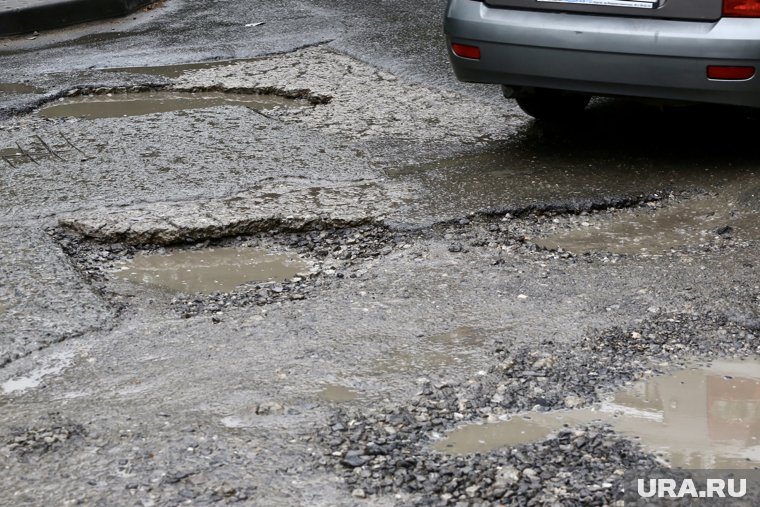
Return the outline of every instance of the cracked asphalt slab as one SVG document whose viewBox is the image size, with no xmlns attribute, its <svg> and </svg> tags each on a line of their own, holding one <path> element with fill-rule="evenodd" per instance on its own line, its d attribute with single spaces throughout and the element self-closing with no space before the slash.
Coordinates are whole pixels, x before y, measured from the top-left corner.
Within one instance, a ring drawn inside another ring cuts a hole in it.
<svg viewBox="0 0 760 507">
<path fill-rule="evenodd" d="M 607 427 L 571 427 L 539 442 L 482 454 L 455 456 L 433 450 L 435 441 L 463 424 L 492 421 L 511 414 L 592 405 L 626 382 L 719 357 L 749 357 L 758 354 L 758 238 L 750 226 L 757 211 L 753 118 L 740 112 L 704 108 L 670 111 L 623 101 L 597 101 L 580 125 L 546 125 L 525 119 L 492 88 L 456 84 L 448 70 L 440 27 L 443 3 L 269 2 L 266 7 L 175 0 L 134 18 L 2 41 L 0 81 L 35 86 L 29 94 L 1 92 L 0 269 L 0 505 L 42 505 L 51 503 L 168 505 L 223 502 L 256 505 L 609 505 L 615 500 L 624 470 L 660 470 L 667 462 Z M 183 294 L 126 282 L 113 275 L 119 264 L 139 254 L 205 250 L 220 246 L 287 249 L 314 265 L 308 276 L 277 283 L 251 281 L 229 292 Z M 138 94 L 143 90 L 274 94 L 312 98 L 312 103 L 265 113 L 230 106 L 96 120 L 42 118 L 34 109 L 70 95 Z M 678 240 L 661 251 L 624 248 L 646 226 Z M 141 66 L 223 61 L 168 74 L 140 72 Z M 586 231 L 619 232 L 623 237 L 579 249 Z M 323 396 L 326 385 L 357 392 L 353 400 L 338 403 Z M 707 218 L 674 235 L 673 218 L 684 214 Z"/>
<path fill-rule="evenodd" d="M 0 289 L 0 300 L 4 306 L 0 316 L 0 332 L 4 338 L 0 352 L 0 364 L 6 365 L 14 360 L 61 341 L 107 327 L 115 316 L 114 310 L 85 283 L 70 261 L 44 232 L 23 227 L 3 227 L 0 242 L 0 255 L 4 260 L 0 269 L 4 283 Z M 76 307 L 71 304 L 72 299 L 77 301 Z M 7 261 L 14 258 L 12 264 Z"/>
</svg>

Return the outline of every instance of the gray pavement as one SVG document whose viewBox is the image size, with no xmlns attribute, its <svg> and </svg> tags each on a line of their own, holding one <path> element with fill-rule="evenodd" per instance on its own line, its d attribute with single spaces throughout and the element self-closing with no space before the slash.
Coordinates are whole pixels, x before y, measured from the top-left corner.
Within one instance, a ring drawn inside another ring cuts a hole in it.
<svg viewBox="0 0 760 507">
<path fill-rule="evenodd" d="M 528 120 L 494 89 L 456 83 L 447 66 L 440 24 L 444 2 L 273 1 L 233 2 L 171 0 L 161 7 L 123 19 L 0 41 L 0 256 L 0 505 L 239 503 L 243 505 L 510 505 L 531 500 L 560 505 L 610 505 L 619 469 L 657 468 L 654 454 L 623 435 L 592 427 L 517 449 L 454 458 L 431 448 L 441 435 L 467 422 L 493 422 L 528 410 L 543 411 L 599 403 L 616 388 L 647 375 L 718 357 L 748 357 L 758 352 L 758 236 L 749 224 L 758 207 L 756 120 L 734 112 L 704 108 L 662 112 L 652 105 L 598 100 L 579 125 L 551 126 Z M 222 247 L 260 247 L 301 256 L 314 270 L 288 281 L 243 286 L 229 293 L 181 294 L 121 280 L 116 274 L 133 256 Z M 84 100 L 140 96 L 139 90 L 263 92 L 330 99 L 261 112 L 233 105 L 107 119 L 46 118 L 34 109 L 74 94 Z M 588 251 L 540 247 L 543 240 L 592 233 L 596 246 Z M 636 240 L 654 230 L 684 238 L 666 249 L 636 250 Z M 339 403 L 324 397 L 323 388 L 336 385 L 356 391 L 357 398 Z M 168 71 L 140 67 L 200 62 L 212 64 Z M 630 233 L 608 252 L 604 241 L 622 228 Z"/>
</svg>

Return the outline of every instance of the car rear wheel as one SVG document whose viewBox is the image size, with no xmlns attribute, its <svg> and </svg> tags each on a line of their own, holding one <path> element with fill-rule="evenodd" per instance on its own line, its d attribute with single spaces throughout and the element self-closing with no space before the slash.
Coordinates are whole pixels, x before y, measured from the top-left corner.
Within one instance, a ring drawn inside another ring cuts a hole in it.
<svg viewBox="0 0 760 507">
<path fill-rule="evenodd" d="M 571 119 L 580 115 L 584 110 L 590 101 L 590 96 L 575 93 L 544 89 L 537 89 L 528 94 L 520 95 L 516 97 L 517 103 L 522 110 L 529 115 L 537 119 L 550 121 L 554 121 Z"/>
</svg>

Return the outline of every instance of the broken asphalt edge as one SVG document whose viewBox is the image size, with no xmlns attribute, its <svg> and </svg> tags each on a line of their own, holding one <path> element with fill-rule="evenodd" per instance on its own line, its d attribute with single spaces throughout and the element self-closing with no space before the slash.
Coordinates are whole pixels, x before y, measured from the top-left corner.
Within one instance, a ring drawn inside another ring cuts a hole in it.
<svg viewBox="0 0 760 507">
<path fill-rule="evenodd" d="M 40 4 L 15 8 L 0 12 L 0 37 L 30 33 L 37 31 L 59 28 L 81 23 L 119 17 L 127 15 L 154 2 L 156 0 L 51 0 Z"/>
</svg>

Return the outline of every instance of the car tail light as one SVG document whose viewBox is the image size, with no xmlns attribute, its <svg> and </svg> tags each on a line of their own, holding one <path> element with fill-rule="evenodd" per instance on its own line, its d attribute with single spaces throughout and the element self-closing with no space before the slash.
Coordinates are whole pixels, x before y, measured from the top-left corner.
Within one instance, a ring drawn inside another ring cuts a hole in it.
<svg viewBox="0 0 760 507">
<path fill-rule="evenodd" d="M 753 78 L 756 72 L 756 68 L 749 66 L 707 66 L 707 76 L 709 79 L 722 80 L 747 80 Z"/>
<path fill-rule="evenodd" d="M 481 56 L 480 49 L 479 47 L 455 43 L 452 43 L 451 47 L 454 54 L 460 57 L 471 59 L 479 60 Z"/>
<path fill-rule="evenodd" d="M 760 0 L 723 0 L 723 15 L 726 17 L 760 17 Z"/>
</svg>

